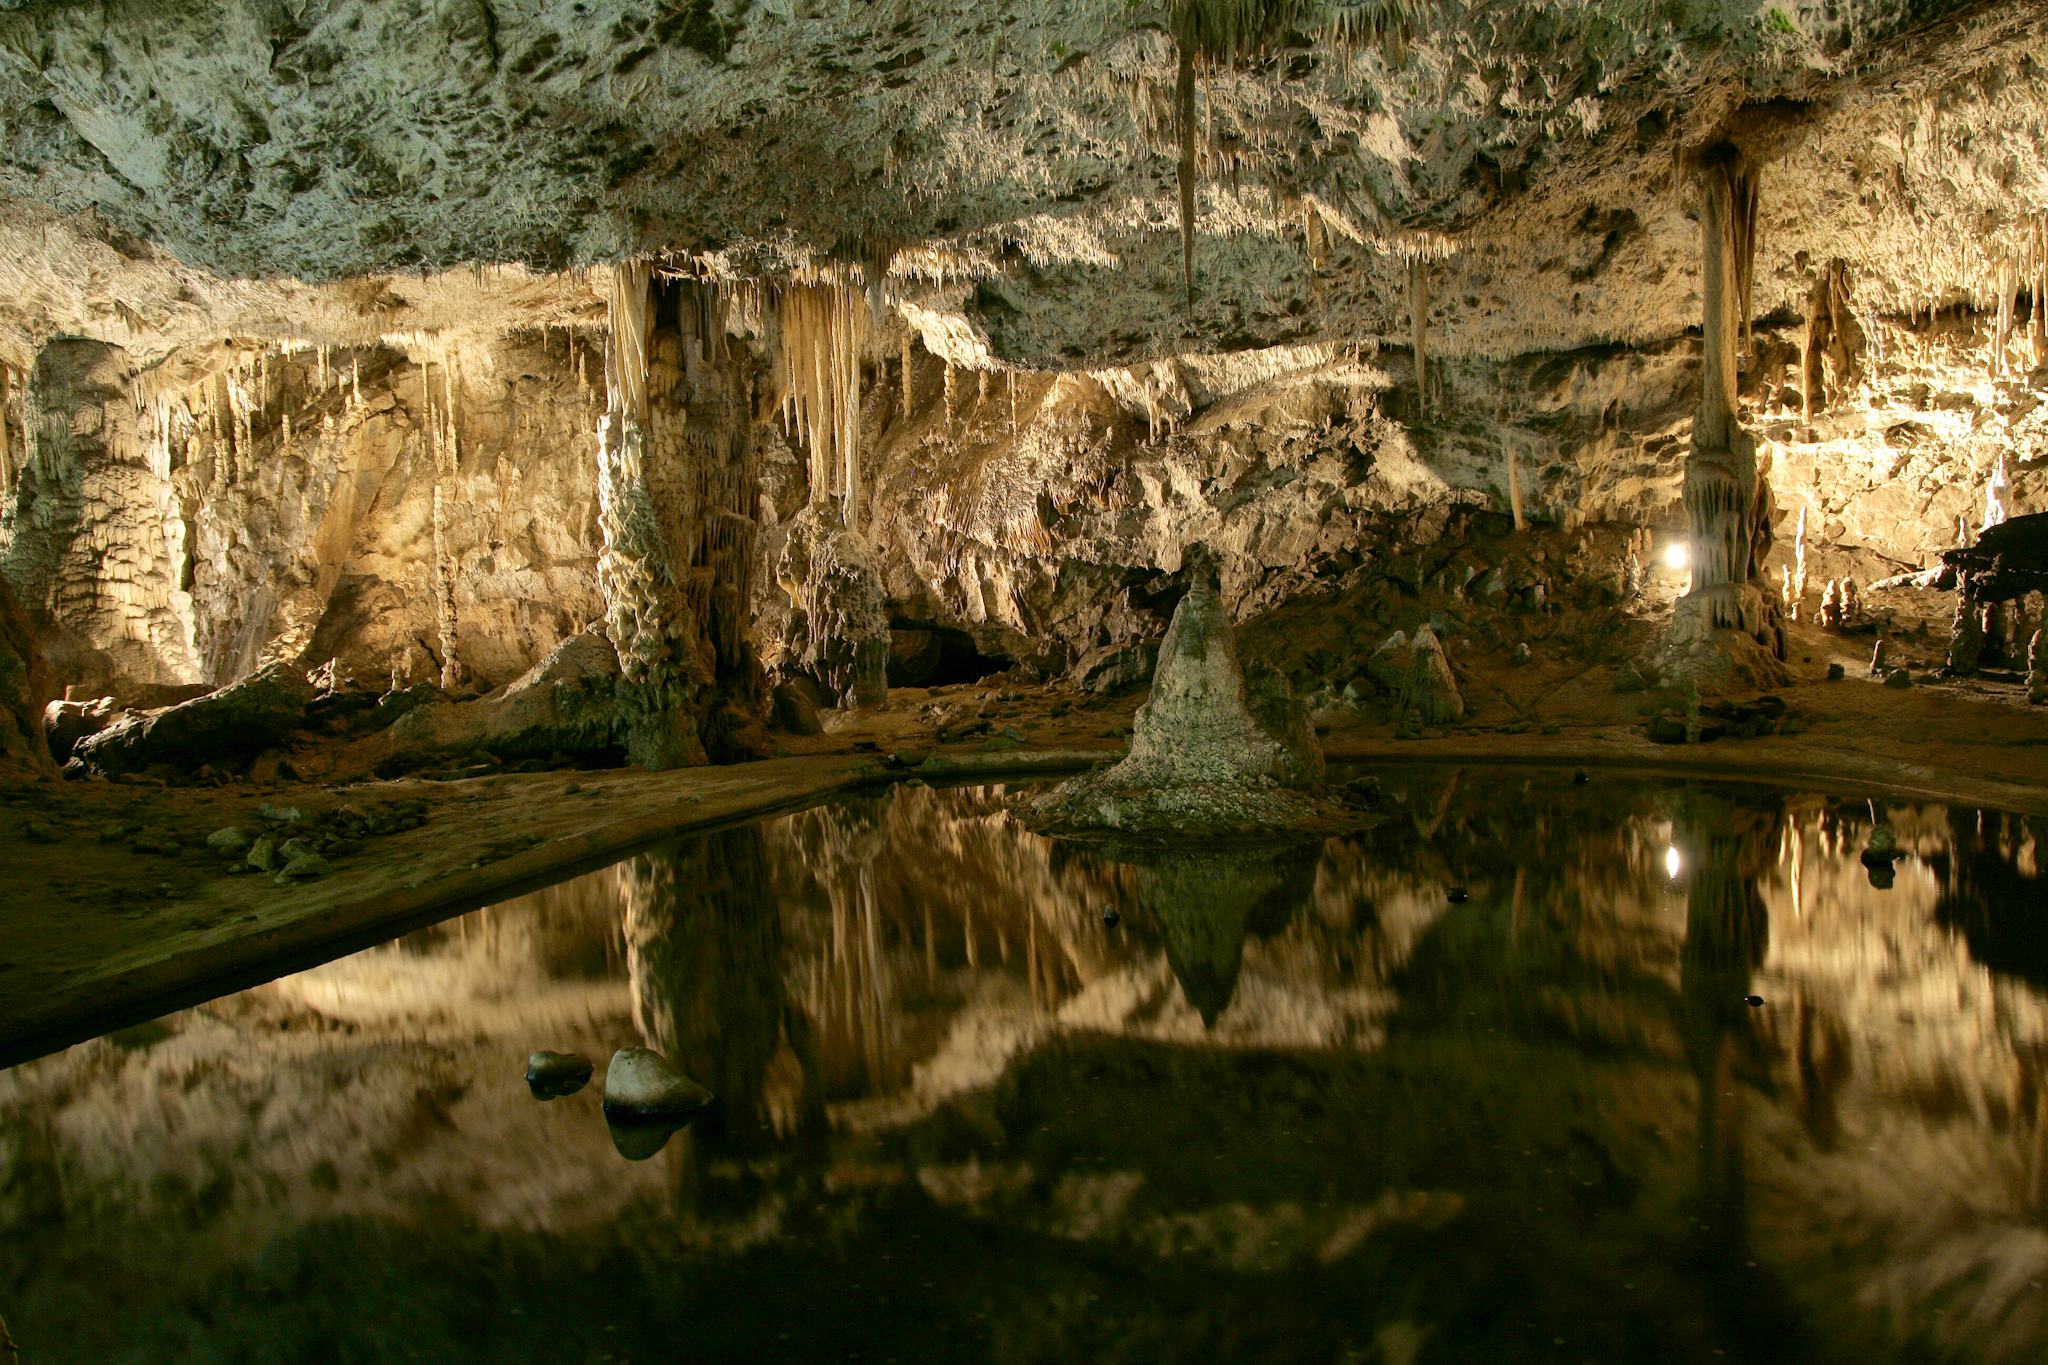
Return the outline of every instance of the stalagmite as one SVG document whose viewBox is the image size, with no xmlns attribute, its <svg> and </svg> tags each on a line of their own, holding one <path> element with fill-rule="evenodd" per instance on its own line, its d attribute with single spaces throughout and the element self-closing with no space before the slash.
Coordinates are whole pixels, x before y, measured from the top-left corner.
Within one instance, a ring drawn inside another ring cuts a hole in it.
<svg viewBox="0 0 2048 1365">
<path fill-rule="evenodd" d="M 1971 573 L 1959 573 L 1957 584 L 1958 600 L 1953 622 L 1951 642 L 1946 661 L 1946 671 L 1953 676 L 1969 676 L 1977 671 L 1984 648 L 1983 619 L 1981 605 L 1977 600 Z"/>
<path fill-rule="evenodd" d="M 1800 619 L 1807 587 L 1806 545 L 1805 541 L 1806 519 L 1806 508 L 1802 504 L 1798 513 L 1795 533 L 1794 562 L 1791 578 L 1791 618 L 1796 621 Z"/>
<path fill-rule="evenodd" d="M 2006 472 L 2004 456 L 2002 452 L 1997 458 L 1986 485 L 1984 513 L 1979 527 L 1980 533 L 2005 522 L 2010 514 L 2005 501 L 2011 485 Z"/>
<path fill-rule="evenodd" d="M 1837 580 L 1831 579 L 1826 583 L 1822 593 L 1819 612 L 1820 623 L 1824 628 L 1838 629 L 1844 624 L 1844 613 L 1839 586 Z"/>
<path fill-rule="evenodd" d="M 2028 653 L 2027 698 L 2030 704 L 2039 705 L 2048 704 L 2048 630 L 2037 630 L 2033 635 Z"/>
</svg>

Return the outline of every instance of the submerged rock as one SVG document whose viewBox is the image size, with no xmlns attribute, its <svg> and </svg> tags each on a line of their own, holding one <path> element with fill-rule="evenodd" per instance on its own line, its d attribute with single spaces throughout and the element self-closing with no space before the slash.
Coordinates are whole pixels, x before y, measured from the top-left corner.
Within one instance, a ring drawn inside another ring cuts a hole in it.
<svg viewBox="0 0 2048 1365">
<path fill-rule="evenodd" d="M 608 1109 L 606 1113 L 609 1132 L 615 1148 L 622 1157 L 630 1161 L 644 1161 L 659 1153 L 674 1134 L 686 1125 L 676 1121 L 655 1121 L 621 1122 L 615 1119 Z"/>
<path fill-rule="evenodd" d="M 535 1099 L 545 1101 L 572 1095 L 585 1088 L 593 1073 L 593 1065 L 589 1059 L 577 1053 L 542 1050 L 530 1054 L 525 1079 Z"/>
<path fill-rule="evenodd" d="M 307 880 L 327 875 L 332 871 L 331 865 L 325 857 L 313 852 L 300 852 L 290 858 L 276 878 L 281 883 Z"/>
<path fill-rule="evenodd" d="M 661 1054 L 642 1048 L 626 1048 L 616 1051 L 606 1072 L 603 1103 L 608 1120 L 616 1123 L 681 1121 L 701 1112 L 713 1099 L 711 1092 L 675 1069 Z"/>
</svg>

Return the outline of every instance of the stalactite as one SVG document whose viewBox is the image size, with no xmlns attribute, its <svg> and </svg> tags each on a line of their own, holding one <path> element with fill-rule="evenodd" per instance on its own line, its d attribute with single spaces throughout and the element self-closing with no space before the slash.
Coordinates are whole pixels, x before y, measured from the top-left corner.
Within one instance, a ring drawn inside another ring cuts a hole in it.
<svg viewBox="0 0 2048 1365">
<path fill-rule="evenodd" d="M 1418 417 L 1427 415 L 1426 340 L 1427 299 L 1424 261 L 1419 255 L 1410 255 L 1408 263 L 1408 300 L 1411 329 L 1411 343 L 1416 380 Z"/>
<path fill-rule="evenodd" d="M 2034 366 L 2048 365 L 2048 216 L 2041 216 L 2032 224 L 2033 269 L 2030 281 L 2031 303 L 2031 338 Z"/>
<path fill-rule="evenodd" d="M 1514 527 L 1518 532 L 1528 529 L 1524 513 L 1523 499 L 1516 448 L 1511 440 L 1508 444 L 1508 469 L 1510 506 Z"/>
<path fill-rule="evenodd" d="M 914 338 L 910 330 L 905 330 L 901 348 L 902 412 L 906 420 L 912 417 L 914 408 L 914 357 L 913 352 Z"/>
<path fill-rule="evenodd" d="M 1957 586 L 1958 600 L 1952 628 L 1952 636 L 1946 663 L 1946 671 L 1953 676 L 1967 676 L 1976 673 L 1985 644 L 1981 605 L 1976 596 L 1972 575 L 1966 570 L 1959 574 Z"/>
<path fill-rule="evenodd" d="M 845 284 L 786 285 L 781 294 L 780 386 L 790 405 L 794 425 L 810 449 L 811 500 L 837 499 L 847 526 L 857 526 L 859 499 L 859 415 L 861 370 L 871 323 L 870 310 L 860 292 Z"/>
<path fill-rule="evenodd" d="M 1997 266 L 1996 279 L 1997 294 L 1994 318 L 1994 335 L 1990 371 L 1995 378 L 2006 374 L 2008 363 L 2008 350 L 2013 318 L 2013 274 L 2010 258 L 2001 258 Z"/>
<path fill-rule="evenodd" d="M 0 363 L 0 516 L 5 514 L 4 502 L 11 495 L 14 470 L 10 414 L 13 383 L 11 367 Z"/>
</svg>

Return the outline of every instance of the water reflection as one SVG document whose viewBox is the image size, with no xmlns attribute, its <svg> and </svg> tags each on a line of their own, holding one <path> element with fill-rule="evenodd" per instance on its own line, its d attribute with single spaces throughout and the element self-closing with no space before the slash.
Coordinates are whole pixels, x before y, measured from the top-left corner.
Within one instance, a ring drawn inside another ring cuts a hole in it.
<svg viewBox="0 0 2048 1365">
<path fill-rule="evenodd" d="M 1018 831 L 996 791 L 896 790 L 701 839 L 0 1076 L 0 1308 L 31 1360 L 577 1360 L 709 1357 L 1063 1360 L 1078 1355 L 1330 1360 L 1992 1360 L 2037 1358 L 2048 1339 L 2048 1043 L 2038 823 L 2012 816 L 1761 792 L 1415 770 L 1388 775 L 1385 820 L 1320 846 L 1169 851 L 1059 845 Z M 525 1056 L 547 1046 L 605 1059 L 627 1044 L 658 1049 L 718 1095 L 714 1108 L 676 1134 L 608 1133 L 592 1086 L 545 1105 L 527 1095 Z M 1890 887 L 1876 887 L 1862 858 L 1880 821 L 1893 832 Z"/>
</svg>

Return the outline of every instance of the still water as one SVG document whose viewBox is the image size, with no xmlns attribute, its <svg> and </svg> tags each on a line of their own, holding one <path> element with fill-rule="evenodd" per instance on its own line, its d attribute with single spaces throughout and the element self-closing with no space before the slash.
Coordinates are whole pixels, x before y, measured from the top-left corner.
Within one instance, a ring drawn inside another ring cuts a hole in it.
<svg viewBox="0 0 2048 1365">
<path fill-rule="evenodd" d="M 1384 819 L 1364 833 L 1300 847 L 1104 853 L 1021 832 L 996 789 L 895 789 L 680 845 L 0 1074 L 0 1310 L 29 1362 L 1125 1361 L 2037 1361 L 2048 1355 L 2048 909 L 2040 823 L 1979 811 L 1666 782 L 1414 770 L 1385 773 Z M 717 1108 L 652 1152 L 623 1156 L 600 1112 L 603 1064 L 618 1046 L 656 1047 L 719 1095 Z M 572 1098 L 538 1103 L 522 1079 L 533 1048 L 581 1050 L 600 1077 Z M 1881 821 L 1897 858 L 1863 859 Z"/>
</svg>

